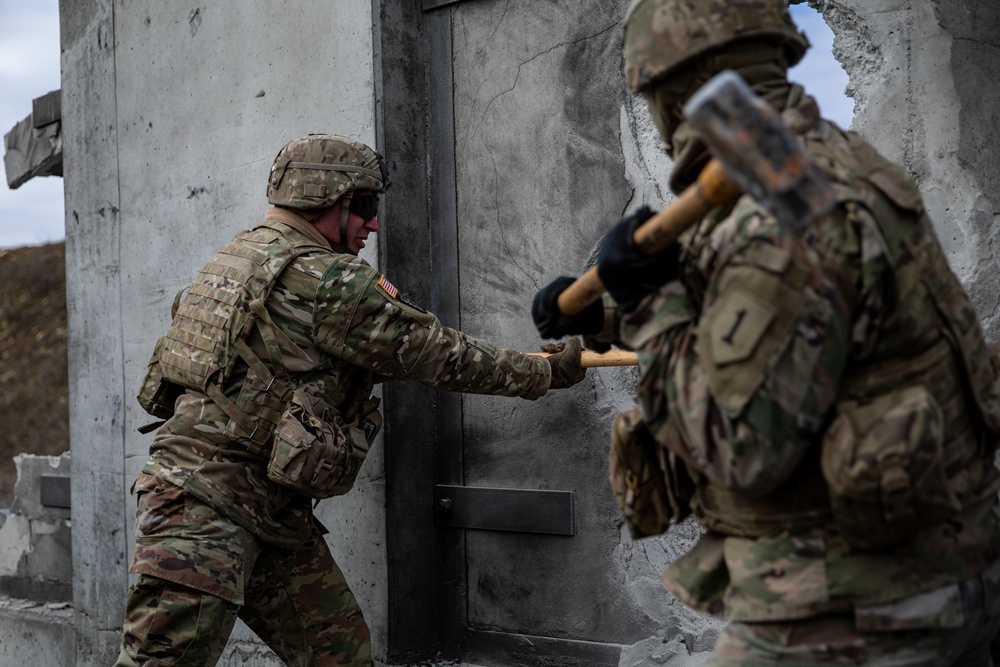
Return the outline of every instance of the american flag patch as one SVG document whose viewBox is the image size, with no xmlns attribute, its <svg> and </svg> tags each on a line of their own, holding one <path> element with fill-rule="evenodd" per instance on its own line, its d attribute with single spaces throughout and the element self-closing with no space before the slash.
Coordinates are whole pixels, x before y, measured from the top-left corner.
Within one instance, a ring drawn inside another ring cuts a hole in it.
<svg viewBox="0 0 1000 667">
<path fill-rule="evenodd" d="M 377 284 L 392 298 L 396 298 L 398 294 L 398 289 L 387 280 L 383 274 L 379 279 Z"/>
</svg>

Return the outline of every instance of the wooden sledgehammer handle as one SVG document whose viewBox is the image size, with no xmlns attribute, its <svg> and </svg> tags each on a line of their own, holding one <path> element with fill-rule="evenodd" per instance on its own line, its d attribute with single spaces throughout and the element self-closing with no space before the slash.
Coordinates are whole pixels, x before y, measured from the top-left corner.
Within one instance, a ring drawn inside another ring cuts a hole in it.
<svg viewBox="0 0 1000 667">
<path fill-rule="evenodd" d="M 633 240 L 640 252 L 646 255 L 652 255 L 663 251 L 672 243 L 690 226 L 700 220 L 714 207 L 734 203 L 743 193 L 719 160 L 712 159 L 700 174 L 696 183 L 684 191 L 672 204 L 655 215 L 636 230 Z M 598 275 L 596 266 L 593 266 L 558 296 L 557 305 L 562 314 L 569 316 L 579 313 L 587 306 L 600 298 L 605 289 Z"/>
<path fill-rule="evenodd" d="M 582 368 L 607 367 L 618 366 L 630 366 L 637 365 L 637 356 L 635 352 L 615 349 L 604 353 L 600 353 L 589 350 L 582 350 L 580 366 Z M 548 357 L 551 353 L 541 352 L 530 352 L 528 355 Z"/>
</svg>

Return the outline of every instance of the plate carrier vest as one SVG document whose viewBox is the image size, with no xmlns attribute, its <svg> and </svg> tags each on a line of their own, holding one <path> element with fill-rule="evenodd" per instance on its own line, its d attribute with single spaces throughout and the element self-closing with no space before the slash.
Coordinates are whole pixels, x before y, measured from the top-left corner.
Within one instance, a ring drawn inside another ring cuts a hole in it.
<svg viewBox="0 0 1000 667">
<path fill-rule="evenodd" d="M 230 417 L 225 434 L 257 455 L 268 446 L 275 428 L 294 390 L 283 362 L 282 347 L 297 356 L 305 356 L 301 349 L 273 323 L 265 304 L 278 276 L 291 261 L 308 252 L 328 249 L 310 242 L 294 242 L 269 226 L 262 226 L 243 232 L 219 251 L 200 271 L 194 282 L 176 295 L 172 309 L 172 322 L 166 334 L 158 340 L 137 398 L 146 412 L 163 419 L 172 417 L 174 401 L 186 389 L 204 393 Z M 247 366 L 246 377 L 235 399 L 226 395 L 227 383 L 240 360 Z M 246 342 L 255 328 L 259 332 L 267 359 L 261 359 Z M 145 433 L 161 424 L 156 424 L 139 430 Z"/>
</svg>

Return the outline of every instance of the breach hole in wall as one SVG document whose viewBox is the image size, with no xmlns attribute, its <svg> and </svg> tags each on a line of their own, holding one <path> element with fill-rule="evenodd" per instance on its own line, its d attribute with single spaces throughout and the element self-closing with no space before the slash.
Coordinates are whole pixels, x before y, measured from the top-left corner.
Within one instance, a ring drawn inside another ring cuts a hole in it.
<svg viewBox="0 0 1000 667">
<path fill-rule="evenodd" d="M 854 114 L 854 100 L 845 93 L 850 81 L 847 73 L 835 57 L 833 51 L 834 33 L 821 13 L 803 2 L 790 6 L 792 18 L 800 30 L 805 33 L 811 45 L 801 62 L 789 71 L 789 78 L 795 82 L 803 85 L 809 94 L 816 98 L 823 116 L 844 128 L 851 124 Z"/>
</svg>

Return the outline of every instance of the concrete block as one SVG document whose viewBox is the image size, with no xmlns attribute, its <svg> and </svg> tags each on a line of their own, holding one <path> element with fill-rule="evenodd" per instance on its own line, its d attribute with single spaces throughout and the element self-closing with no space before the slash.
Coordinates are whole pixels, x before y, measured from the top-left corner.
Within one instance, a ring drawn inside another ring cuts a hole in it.
<svg viewBox="0 0 1000 667">
<path fill-rule="evenodd" d="M 12 509 L 5 513 L 0 528 L 0 594 L 39 601 L 59 601 L 71 599 L 72 577 L 71 523 L 68 508 L 53 508 L 43 506 L 40 501 L 40 480 L 43 475 L 68 476 L 70 471 L 69 453 L 59 456 L 36 456 L 23 454 L 14 458 L 18 474 Z"/>
<path fill-rule="evenodd" d="M 33 125 L 36 129 L 61 120 L 61 90 L 55 90 L 33 100 L 32 107 L 32 117 Z"/>
<path fill-rule="evenodd" d="M 36 128 L 31 114 L 14 126 L 4 137 L 4 161 L 7 183 L 11 189 L 16 189 L 35 176 L 62 175 L 62 145 L 61 122 L 55 122 Z"/>
<path fill-rule="evenodd" d="M 70 452 L 57 456 L 40 456 L 28 454 L 21 454 L 14 457 L 17 474 L 12 511 L 30 519 L 45 519 L 51 521 L 65 521 L 70 519 L 71 513 L 70 509 L 44 506 L 41 501 L 41 476 L 50 476 L 71 477 L 72 468 Z"/>
<path fill-rule="evenodd" d="M 15 576 L 19 575 L 27 555 L 31 549 L 31 533 L 30 520 L 18 514 L 9 514 L 0 529 L 0 577 Z"/>
<path fill-rule="evenodd" d="M 70 522 L 66 520 L 49 521 L 39 519 L 31 521 L 31 549 L 27 555 L 23 574 L 30 578 L 64 582 L 67 586 L 71 584 L 73 571 L 71 545 L 72 539 Z"/>
<path fill-rule="evenodd" d="M 44 604 L 0 596 L 0 665 L 76 665 L 76 642 L 72 607 L 67 603 L 50 603 Z"/>
<path fill-rule="evenodd" d="M 652 637 L 624 648 L 619 663 L 619 667 L 697 667 L 707 661 L 710 653 L 704 652 L 691 653 L 682 638 L 676 638 L 668 640 L 658 637 Z"/>
</svg>

